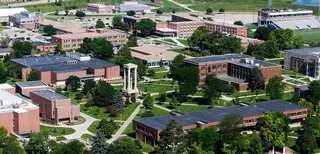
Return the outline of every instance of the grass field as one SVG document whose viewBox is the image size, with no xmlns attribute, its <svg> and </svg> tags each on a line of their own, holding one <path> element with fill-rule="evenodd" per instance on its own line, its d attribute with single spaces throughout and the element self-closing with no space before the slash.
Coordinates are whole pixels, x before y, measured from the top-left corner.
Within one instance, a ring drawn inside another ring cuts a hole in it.
<svg viewBox="0 0 320 154">
<path fill-rule="evenodd" d="M 92 136 L 89 134 L 83 134 L 81 137 L 87 140 L 92 141 L 93 140 L 93 136 Z"/>
<path fill-rule="evenodd" d="M 312 42 L 320 42 L 320 31 L 319 29 L 317 30 L 305 30 L 295 31 L 296 36 L 300 36 L 305 40 L 303 41 Z"/>
<path fill-rule="evenodd" d="M 50 134 L 48 135 L 56 136 L 67 135 L 71 134 L 75 132 L 75 130 L 71 128 L 57 127 L 57 128 L 45 126 L 40 126 L 40 131 L 43 132 L 47 132 Z"/>
<path fill-rule="evenodd" d="M 174 3 L 171 2 L 167 0 L 162 0 L 163 7 L 161 7 L 161 10 L 165 12 L 171 13 L 173 9 L 175 12 L 188 12 L 190 11 L 186 9 L 179 6 Z"/>
<path fill-rule="evenodd" d="M 264 0 L 174 0 L 180 3 L 188 4 L 192 4 L 188 7 L 200 11 L 204 11 L 208 8 L 212 8 L 214 10 L 212 11 L 217 11 L 221 8 L 224 8 L 226 12 L 227 11 L 231 11 L 252 12 L 257 12 L 257 10 L 264 7 L 268 7 L 268 1 Z M 273 3 L 272 7 L 275 8 L 279 9 L 290 8 L 292 9 L 303 8 L 313 9 L 315 14 L 317 14 L 317 7 L 298 5 L 293 4 L 291 3 L 295 0 L 274 0 Z"/>
</svg>

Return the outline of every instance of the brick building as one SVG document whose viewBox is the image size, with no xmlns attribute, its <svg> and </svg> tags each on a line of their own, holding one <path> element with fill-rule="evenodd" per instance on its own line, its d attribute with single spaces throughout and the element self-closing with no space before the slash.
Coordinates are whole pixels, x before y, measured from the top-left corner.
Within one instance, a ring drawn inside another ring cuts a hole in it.
<svg viewBox="0 0 320 154">
<path fill-rule="evenodd" d="M 31 91 L 35 91 L 51 89 L 48 85 L 43 82 L 39 80 L 40 81 L 32 81 L 20 82 L 16 82 L 15 89 L 15 93 L 17 93 L 21 94 L 21 95 L 29 98 L 30 94 Z"/>
<path fill-rule="evenodd" d="M 261 71 L 265 80 L 266 81 L 275 76 L 281 76 L 282 72 L 282 66 L 260 60 L 256 60 L 252 57 L 246 55 L 240 54 L 227 54 L 225 55 L 217 55 L 211 56 L 201 57 L 186 59 L 185 62 L 186 66 L 193 66 L 198 67 L 199 73 L 199 85 L 201 86 L 204 82 L 206 76 L 210 74 L 216 74 L 219 79 L 226 82 L 231 83 L 239 91 L 245 91 L 249 88 L 245 81 L 247 77 L 251 71 L 254 67 L 258 67 Z"/>
<path fill-rule="evenodd" d="M 93 12 L 96 13 L 109 13 L 109 14 L 113 13 L 114 9 L 114 8 L 113 6 L 109 6 L 100 4 L 87 4 L 87 11 Z"/>
<path fill-rule="evenodd" d="M 10 135 L 10 133 L 23 134 L 27 134 L 31 132 L 40 132 L 39 107 L 13 94 L 3 90 L 0 90 L 0 126 L 4 126 L 8 131 Z"/>
<path fill-rule="evenodd" d="M 109 31 L 90 32 L 82 33 L 70 34 L 56 35 L 52 36 L 52 38 L 51 43 L 55 44 L 60 43 L 62 47 L 62 50 L 67 50 L 78 49 L 83 42 L 83 39 L 88 38 L 92 39 L 97 38 L 104 38 L 109 41 L 115 46 L 120 45 L 122 45 L 126 43 L 128 39 L 127 40 L 127 35 L 126 33 L 112 30 L 107 30 Z"/>
<path fill-rule="evenodd" d="M 31 98 L 33 104 L 35 104 L 40 107 L 39 108 L 39 114 L 41 118 L 53 120 L 56 122 L 62 121 L 66 121 L 66 120 L 71 122 L 75 120 L 76 118 L 80 116 L 80 106 L 77 104 L 72 104 L 70 98 L 54 92 L 50 90 L 41 90 L 39 91 L 31 91 L 30 94 L 30 100 Z"/>
<path fill-rule="evenodd" d="M 254 129 L 257 122 L 258 118 L 263 116 L 265 112 L 269 111 L 272 112 L 281 112 L 287 116 L 291 119 L 293 123 L 299 122 L 307 117 L 307 108 L 286 101 L 278 100 L 274 100 L 270 101 L 262 102 L 247 106 L 233 106 L 220 108 L 216 108 L 205 110 L 193 112 L 189 112 L 180 114 L 164 116 L 156 117 L 142 118 L 138 120 L 133 120 L 133 124 L 132 127 L 136 134 L 136 139 L 140 141 L 148 143 L 155 146 L 160 138 L 160 134 L 162 130 L 166 128 L 168 124 L 171 120 L 175 120 L 179 126 L 182 126 L 183 131 L 187 131 L 196 128 L 202 129 L 208 127 L 219 127 L 220 122 L 226 115 L 231 114 L 236 114 L 240 116 L 243 120 L 242 126 L 248 129 Z"/>
<path fill-rule="evenodd" d="M 24 11 L 18 14 L 12 15 L 14 16 L 9 16 L 9 22 L 11 22 L 15 25 L 14 26 L 21 28 L 30 29 L 32 30 L 37 28 L 36 23 L 45 21 L 44 20 L 44 17 L 42 13 L 36 12 L 32 12 Z"/>
<path fill-rule="evenodd" d="M 41 81 L 47 84 L 52 84 L 58 86 L 65 86 L 65 80 L 71 75 L 79 77 L 82 80 L 90 79 L 112 81 L 121 79 L 120 72 L 120 66 L 112 64 L 102 60 L 92 58 L 88 56 L 74 52 L 67 52 L 66 55 L 55 55 L 47 56 L 33 57 L 14 59 L 9 60 L 13 63 L 17 65 L 21 69 L 21 73 L 22 81 L 25 81 L 32 70 L 39 73 Z"/>
</svg>

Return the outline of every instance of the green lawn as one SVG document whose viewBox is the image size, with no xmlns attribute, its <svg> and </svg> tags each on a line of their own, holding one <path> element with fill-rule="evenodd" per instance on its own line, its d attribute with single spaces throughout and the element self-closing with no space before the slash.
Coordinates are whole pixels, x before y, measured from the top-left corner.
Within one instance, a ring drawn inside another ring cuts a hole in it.
<svg viewBox="0 0 320 154">
<path fill-rule="evenodd" d="M 57 138 L 56 136 L 56 141 L 59 141 L 66 140 L 66 138 L 62 136 L 58 136 Z"/>
<path fill-rule="evenodd" d="M 93 136 L 92 136 L 89 134 L 83 134 L 81 137 L 81 138 L 91 141 L 93 140 Z"/>
<path fill-rule="evenodd" d="M 153 148 L 150 144 L 144 143 L 143 142 L 142 147 L 143 152 L 148 153 L 152 153 L 150 152 L 154 151 L 154 146 Z"/>
<path fill-rule="evenodd" d="M 173 85 L 155 85 L 147 83 L 138 83 L 138 89 L 139 89 L 144 92 L 153 93 L 165 93 L 167 91 L 171 91 L 175 89 L 171 86 Z"/>
<path fill-rule="evenodd" d="M 146 76 L 153 79 L 158 79 L 167 78 L 169 72 L 158 72 L 157 74 L 156 72 L 154 76 Z"/>
<path fill-rule="evenodd" d="M 177 5 L 176 4 L 171 2 L 167 0 L 162 0 L 162 3 L 163 7 L 161 7 L 161 10 L 165 12 L 171 13 L 173 9 L 175 12 L 188 12 L 190 11 L 186 9 Z"/>
<path fill-rule="evenodd" d="M 47 132 L 50 134 L 48 135 L 56 136 L 67 135 L 72 134 L 76 131 L 75 130 L 71 128 L 59 127 L 54 128 L 56 127 L 41 126 L 43 125 L 40 126 L 40 131 L 43 132 Z"/>
<path fill-rule="evenodd" d="M 187 40 L 185 39 L 179 39 L 177 40 L 186 46 L 190 45 L 189 44 Z"/>
<path fill-rule="evenodd" d="M 145 72 L 148 72 L 148 70 L 154 70 L 155 72 L 162 71 L 166 71 L 168 70 L 163 67 L 157 67 L 155 68 L 147 68 L 149 69 Z"/>
<path fill-rule="evenodd" d="M 248 91 L 246 92 L 242 92 L 236 91 L 231 94 L 226 94 L 227 96 L 238 97 L 236 96 L 240 97 L 243 96 L 256 95 L 257 93 L 255 92 Z M 259 94 L 263 94 L 266 92 L 264 90 L 260 90 L 259 92 L 258 90 L 258 95 Z"/>
<path fill-rule="evenodd" d="M 240 98 L 240 101 L 251 103 L 263 101 L 267 101 L 271 99 L 270 98 L 269 96 L 253 96 L 255 97 Z M 294 93 L 284 93 L 281 99 L 282 100 L 286 101 L 290 101 L 293 97 Z"/>
<path fill-rule="evenodd" d="M 87 108 L 83 105 L 85 104 L 81 104 L 81 112 L 88 114 L 88 115 L 98 119 L 109 119 L 122 120 L 126 120 L 136 108 L 139 104 L 137 103 L 135 103 L 128 106 L 124 109 L 123 113 L 115 117 L 111 117 L 107 112 L 107 108 L 105 107 L 100 107 L 94 106 Z"/>
<path fill-rule="evenodd" d="M 303 30 L 295 31 L 295 33 L 297 36 L 301 36 L 305 41 L 310 42 L 320 42 L 320 30 L 318 29 L 314 30 Z"/>
<path fill-rule="evenodd" d="M 130 123 L 123 132 L 122 134 L 130 134 L 134 133 L 134 130 L 132 128 L 132 123 Z"/>
<path fill-rule="evenodd" d="M 95 121 L 89 126 L 87 130 L 91 132 L 92 133 L 96 134 L 97 132 L 97 128 L 99 124 L 99 123 L 98 119 L 97 121 Z"/>
<path fill-rule="evenodd" d="M 276 60 L 272 60 L 268 61 L 268 62 L 280 65 L 282 65 L 281 62 L 283 62 L 283 59 L 278 59 Z"/>
<path fill-rule="evenodd" d="M 256 12 L 261 8 L 268 7 L 268 1 L 264 0 L 196 0 L 198 1 L 192 0 L 176 0 L 176 1 L 187 4 L 193 4 L 189 6 L 189 7 L 196 10 L 203 11 L 204 11 L 208 8 L 212 8 L 214 10 L 212 11 L 217 11 L 221 8 L 224 8 L 226 12 L 227 11 L 231 11 L 252 12 Z M 293 4 L 291 3 L 295 0 L 275 0 L 277 1 L 273 1 L 272 7 L 274 8 L 281 9 L 288 8 L 292 9 L 303 8 L 313 9 L 315 14 L 317 14 L 317 7 L 298 5 Z"/>
</svg>

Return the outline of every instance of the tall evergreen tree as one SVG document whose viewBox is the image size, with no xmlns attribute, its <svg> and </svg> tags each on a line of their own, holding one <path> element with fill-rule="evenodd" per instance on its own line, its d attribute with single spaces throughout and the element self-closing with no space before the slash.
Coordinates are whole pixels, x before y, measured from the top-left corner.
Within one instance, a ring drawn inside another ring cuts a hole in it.
<svg viewBox="0 0 320 154">
<path fill-rule="evenodd" d="M 298 138 L 296 144 L 297 151 L 301 153 L 302 154 L 306 154 L 313 153 L 313 151 L 317 148 L 316 139 L 314 135 L 311 127 L 304 127 L 304 128 L 301 134 Z"/>
<path fill-rule="evenodd" d="M 260 89 L 264 89 L 265 85 L 265 80 L 264 82 L 263 76 L 260 69 L 258 67 L 254 67 L 251 71 L 249 75 L 246 79 L 246 82 L 248 82 L 248 88 L 253 91 L 256 91 Z"/>
<path fill-rule="evenodd" d="M 103 154 L 107 153 L 107 146 L 109 145 L 107 145 L 105 136 L 103 132 L 100 131 L 99 130 L 93 138 L 92 145 L 92 149 L 91 149 L 92 154 Z"/>
</svg>

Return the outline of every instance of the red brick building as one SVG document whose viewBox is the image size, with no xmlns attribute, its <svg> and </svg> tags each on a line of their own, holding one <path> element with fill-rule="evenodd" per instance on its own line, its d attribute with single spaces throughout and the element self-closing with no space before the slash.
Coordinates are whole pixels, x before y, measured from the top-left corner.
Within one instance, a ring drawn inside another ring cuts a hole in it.
<svg viewBox="0 0 320 154">
<path fill-rule="evenodd" d="M 109 6 L 100 4 L 87 4 L 87 11 L 88 11 L 96 13 L 106 13 L 110 14 L 113 13 L 114 9 L 114 8 L 113 6 Z"/>
<path fill-rule="evenodd" d="M 182 126 L 183 130 L 186 131 L 196 128 L 202 129 L 208 127 L 219 127 L 220 122 L 226 115 L 231 114 L 236 114 L 240 116 L 243 120 L 243 126 L 247 129 L 254 129 L 257 122 L 258 118 L 263 116 L 265 112 L 269 111 L 272 112 L 281 112 L 287 116 L 291 119 L 293 123 L 299 122 L 307 117 L 307 108 L 286 101 L 278 100 L 274 100 L 263 102 L 253 104 L 255 105 L 243 106 L 233 106 L 221 108 L 216 108 L 205 110 L 193 112 L 189 112 L 181 114 L 164 116 L 156 117 L 142 118 L 138 120 L 133 120 L 133 124 L 132 126 L 135 131 L 136 137 L 137 140 L 148 143 L 155 146 L 160 138 L 160 134 L 162 130 L 166 128 L 168 124 L 171 120 L 175 120 L 179 126 Z"/>
<path fill-rule="evenodd" d="M 21 69 L 21 73 L 22 81 L 26 81 L 27 78 L 31 71 L 39 72 L 38 73 L 42 82 L 58 86 L 65 86 L 65 81 L 70 75 L 76 76 L 83 80 L 89 79 L 100 80 L 112 81 L 121 79 L 120 72 L 120 66 L 112 64 L 102 60 L 92 58 L 88 56 L 74 52 L 67 52 L 66 55 L 59 55 L 47 56 L 33 57 L 14 59 L 9 60 L 15 64 Z"/>
<path fill-rule="evenodd" d="M 224 55 L 218 55 L 202 57 L 187 59 L 185 61 L 186 66 L 193 66 L 198 67 L 199 75 L 199 85 L 201 86 L 204 81 L 206 76 L 210 74 L 216 74 L 219 79 L 232 84 L 239 91 L 246 91 L 248 88 L 247 84 L 245 81 L 247 77 L 251 71 L 254 67 L 258 67 L 261 71 L 266 82 L 271 78 L 275 76 L 281 76 L 282 72 L 282 66 L 260 60 L 256 60 L 252 57 L 246 55 L 240 54 L 228 54 Z"/>
<path fill-rule="evenodd" d="M 11 133 L 22 134 L 27 134 L 31 132 L 39 132 L 40 130 L 39 110 L 39 107 L 13 94 L 3 90 L 0 90 L 0 126 L 4 126 L 7 129 L 9 134 Z"/>
<path fill-rule="evenodd" d="M 21 94 L 21 95 L 29 98 L 31 90 L 32 91 L 47 90 L 51 89 L 48 85 L 43 82 L 39 80 L 40 81 L 34 81 L 20 82 L 16 82 L 15 89 L 15 93 L 17 93 Z"/>
<path fill-rule="evenodd" d="M 79 117 L 80 115 L 80 106 L 77 104 L 72 104 L 70 98 L 54 92 L 50 90 L 41 90 L 39 91 L 31 91 L 30 94 L 30 100 L 31 98 L 33 104 L 35 104 L 40 107 L 39 108 L 39 116 L 45 119 L 50 119 L 56 121 L 54 122 L 64 121 L 66 120 L 71 122 L 75 120 L 75 118 Z"/>
</svg>

